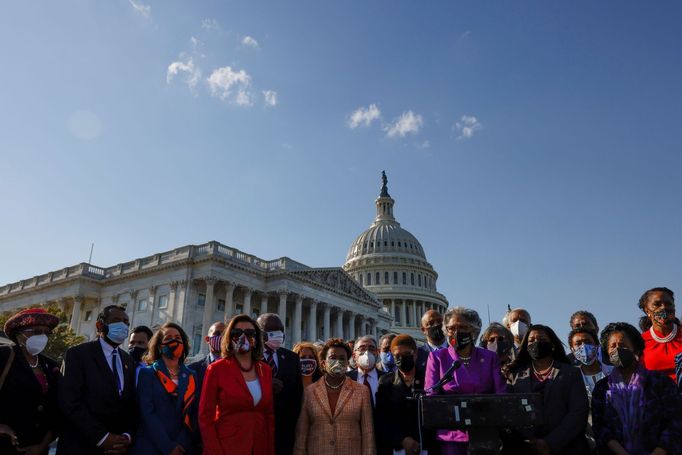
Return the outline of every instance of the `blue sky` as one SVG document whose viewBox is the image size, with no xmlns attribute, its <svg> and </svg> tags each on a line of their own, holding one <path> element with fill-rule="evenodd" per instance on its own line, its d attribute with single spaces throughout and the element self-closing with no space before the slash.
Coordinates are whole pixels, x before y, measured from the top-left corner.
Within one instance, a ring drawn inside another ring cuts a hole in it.
<svg viewBox="0 0 682 455">
<path fill-rule="evenodd" d="M 109 1 L 13 2 L 5 4 L 0 19 L 0 192 L 2 196 L 0 284 L 14 281 L 87 260 L 91 241 L 95 243 L 93 263 L 107 266 L 187 244 L 216 240 L 267 259 L 286 255 L 312 266 L 341 266 L 351 241 L 372 222 L 381 169 L 386 170 L 398 220 L 420 239 L 439 276 L 438 287 L 451 301 L 500 318 L 507 305 L 529 307 L 535 321 L 550 324 L 564 334 L 572 310 L 591 308 L 602 322 L 637 319 L 636 301 L 643 290 L 659 284 L 682 290 L 680 187 L 682 128 L 682 7 L 676 2 L 512 2 L 406 1 L 298 2 L 113 0 Z"/>
</svg>

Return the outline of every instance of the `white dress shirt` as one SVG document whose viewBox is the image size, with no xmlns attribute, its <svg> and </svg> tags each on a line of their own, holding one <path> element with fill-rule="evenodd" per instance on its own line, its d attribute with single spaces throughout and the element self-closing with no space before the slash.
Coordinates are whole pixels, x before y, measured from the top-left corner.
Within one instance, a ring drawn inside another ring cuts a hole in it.
<svg viewBox="0 0 682 455">
<path fill-rule="evenodd" d="M 371 398 L 373 403 L 375 402 L 375 398 L 378 388 L 378 374 L 376 368 L 374 368 L 366 375 L 369 383 L 372 394 Z M 357 381 L 360 384 L 364 384 L 365 374 L 359 367 L 356 372 L 358 372 Z"/>
<path fill-rule="evenodd" d="M 447 340 L 442 343 L 441 345 L 437 346 L 432 344 L 427 340 L 426 344 L 428 348 L 431 352 L 433 352 L 443 348 L 447 348 L 448 346 Z"/>
</svg>

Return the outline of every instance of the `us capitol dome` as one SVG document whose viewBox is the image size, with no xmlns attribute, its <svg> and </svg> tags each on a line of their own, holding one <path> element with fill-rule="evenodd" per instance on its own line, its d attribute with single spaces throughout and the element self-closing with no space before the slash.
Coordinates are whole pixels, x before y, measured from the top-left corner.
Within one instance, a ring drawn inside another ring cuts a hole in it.
<svg viewBox="0 0 682 455">
<path fill-rule="evenodd" d="M 420 340 L 425 340 L 420 328 L 422 314 L 432 308 L 443 314 L 449 305 L 446 297 L 437 291 L 437 273 L 427 259 L 421 244 L 413 234 L 403 228 L 394 216 L 393 209 L 395 202 L 388 193 L 386 172 L 382 172 L 382 185 L 380 195 L 375 201 L 377 213 L 374 221 L 369 228 L 360 234 L 350 246 L 343 269 L 349 274 L 363 287 L 377 296 L 383 307 L 393 318 L 391 331 L 408 334 Z"/>
</svg>

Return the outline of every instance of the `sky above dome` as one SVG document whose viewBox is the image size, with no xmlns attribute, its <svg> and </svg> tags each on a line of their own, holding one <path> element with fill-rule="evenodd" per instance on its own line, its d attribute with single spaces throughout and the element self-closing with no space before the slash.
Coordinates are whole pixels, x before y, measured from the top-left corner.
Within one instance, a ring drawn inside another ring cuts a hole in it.
<svg viewBox="0 0 682 455">
<path fill-rule="evenodd" d="M 387 172 L 397 220 L 418 238 L 439 276 L 438 288 L 454 304 L 469 306 L 499 321 L 507 305 L 528 307 L 536 322 L 548 323 L 564 335 L 572 310 L 590 308 L 604 324 L 617 318 L 636 323 L 638 295 L 650 286 L 665 285 L 682 292 L 680 174 L 682 167 L 682 4 L 673 1 L 535 2 L 392 1 L 296 2 L 129 0 L 95 1 L 7 2 L 0 17 L 0 126 L 0 192 L 2 196 L 0 283 L 12 282 L 87 260 L 94 241 L 93 264 L 107 266 L 189 244 L 216 240 L 266 259 L 287 256 L 311 266 L 341 266 L 352 241 L 373 222 L 382 169 Z"/>
</svg>

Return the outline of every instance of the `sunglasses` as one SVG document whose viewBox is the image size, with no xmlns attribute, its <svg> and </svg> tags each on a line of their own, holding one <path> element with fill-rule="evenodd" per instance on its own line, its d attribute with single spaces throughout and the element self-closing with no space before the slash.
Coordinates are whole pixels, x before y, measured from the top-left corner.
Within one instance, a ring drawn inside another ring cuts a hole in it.
<svg viewBox="0 0 682 455">
<path fill-rule="evenodd" d="M 243 335 L 246 335 L 246 337 L 251 338 L 255 338 L 257 333 L 255 329 L 244 329 L 236 328 L 231 330 L 230 335 L 231 339 L 239 338 Z"/>
</svg>

